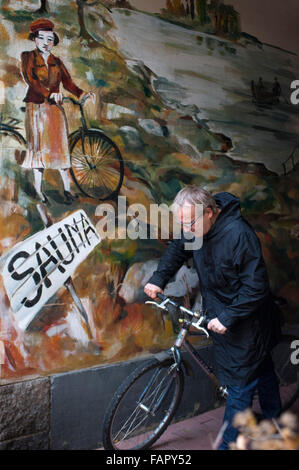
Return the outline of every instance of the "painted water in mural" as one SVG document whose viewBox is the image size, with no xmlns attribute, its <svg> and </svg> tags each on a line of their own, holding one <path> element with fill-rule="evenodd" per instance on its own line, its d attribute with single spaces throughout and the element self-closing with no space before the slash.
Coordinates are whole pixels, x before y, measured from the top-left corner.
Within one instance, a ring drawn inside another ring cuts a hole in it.
<svg viewBox="0 0 299 470">
<path fill-rule="evenodd" d="M 245 215 L 258 233 L 269 270 L 272 288 L 276 295 L 288 301 L 285 310 L 288 323 L 298 323 L 298 203 L 299 107 L 290 103 L 291 83 L 299 77 L 299 59 L 294 53 L 264 43 L 240 30 L 237 12 L 220 2 L 197 2 L 193 10 L 186 10 L 189 2 L 165 2 L 165 10 L 155 15 L 133 10 L 127 1 L 105 1 L 90 5 L 83 0 L 32 1 L 4 0 L 1 9 L 0 40 L 1 55 L 0 188 L 1 219 L 0 228 L 0 349 L 1 381 L 7 381 L 34 374 L 45 374 L 123 360 L 153 352 L 167 346 L 173 337 L 172 323 L 144 303 L 143 287 L 152 274 L 167 243 L 159 231 L 159 223 L 144 216 L 142 223 L 148 226 L 157 224 L 157 237 L 127 237 L 119 216 L 116 226 L 116 240 L 98 235 L 106 203 L 118 213 L 122 203 L 127 225 L 138 215 L 125 209 L 141 203 L 149 212 L 152 204 L 170 204 L 178 190 L 190 183 L 202 185 L 212 192 L 228 191 L 240 197 Z M 167 287 L 167 293 L 193 303 L 200 302 L 196 273 L 185 265 Z"/>
</svg>

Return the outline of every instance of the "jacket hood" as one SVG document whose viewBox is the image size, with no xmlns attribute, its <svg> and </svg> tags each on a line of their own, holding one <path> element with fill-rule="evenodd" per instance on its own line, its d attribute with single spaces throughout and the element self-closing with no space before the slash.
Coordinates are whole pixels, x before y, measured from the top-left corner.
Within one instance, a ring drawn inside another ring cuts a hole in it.
<svg viewBox="0 0 299 470">
<path fill-rule="evenodd" d="M 222 192 L 213 196 L 217 204 L 221 211 L 217 218 L 215 223 L 206 235 L 204 235 L 204 239 L 208 239 L 214 236 L 225 229 L 229 225 L 233 222 L 237 220 L 242 218 L 239 198 L 227 192 Z"/>
</svg>

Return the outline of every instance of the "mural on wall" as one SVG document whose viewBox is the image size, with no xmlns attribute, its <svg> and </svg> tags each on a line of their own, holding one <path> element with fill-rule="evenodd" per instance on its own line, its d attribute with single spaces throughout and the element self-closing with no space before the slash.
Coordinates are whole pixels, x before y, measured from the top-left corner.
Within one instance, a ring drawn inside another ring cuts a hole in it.
<svg viewBox="0 0 299 470">
<path fill-rule="evenodd" d="M 178 190 L 190 183 L 203 185 L 212 192 L 228 191 L 240 197 L 245 215 L 257 231 L 263 247 L 273 290 L 276 295 L 287 300 L 285 311 L 288 324 L 298 323 L 298 248 L 299 228 L 297 202 L 298 198 L 299 108 L 290 103 L 290 83 L 299 77 L 299 60 L 294 53 L 263 43 L 259 39 L 241 31 L 240 16 L 235 8 L 216 0 L 166 0 L 160 13 L 150 14 L 134 9 L 127 0 L 88 2 L 84 0 L 28 1 L 4 0 L 1 9 L 0 40 L 1 55 L 0 132 L 0 265 L 0 357 L 2 381 L 14 380 L 26 375 L 51 373 L 127 359 L 166 347 L 174 336 L 170 320 L 162 321 L 160 314 L 144 303 L 143 287 L 154 270 L 167 242 L 161 235 L 158 222 L 149 218 L 151 204 L 170 204 Z M 157 231 L 155 237 L 127 237 L 125 225 L 116 217 L 115 238 L 101 238 L 99 230 L 105 208 L 107 203 L 117 212 L 123 203 L 127 225 L 135 218 L 136 231 L 142 224 Z M 196 274 L 192 268 L 184 266 L 167 288 L 167 293 L 200 304 Z M 125 209 L 139 203 L 148 211 L 141 220 Z"/>
</svg>

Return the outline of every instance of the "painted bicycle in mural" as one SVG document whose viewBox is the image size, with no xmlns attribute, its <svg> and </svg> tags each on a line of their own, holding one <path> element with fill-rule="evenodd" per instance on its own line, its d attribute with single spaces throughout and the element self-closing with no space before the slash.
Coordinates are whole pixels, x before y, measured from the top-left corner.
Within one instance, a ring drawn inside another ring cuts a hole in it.
<svg viewBox="0 0 299 470">
<path fill-rule="evenodd" d="M 106 200 L 116 198 L 123 183 L 124 173 L 124 162 L 120 151 L 116 144 L 100 129 L 96 128 L 89 128 L 85 116 L 84 109 L 85 99 L 78 101 L 71 97 L 64 97 L 63 102 L 69 101 L 80 110 L 81 127 L 68 135 L 71 163 L 70 173 L 76 186 L 81 192 L 85 196 L 101 200 Z M 26 140 L 19 131 L 19 120 L 12 118 L 5 118 L 0 116 L 0 134 L 14 138 L 20 144 L 26 146 Z"/>
<path fill-rule="evenodd" d="M 84 100 L 78 101 L 71 97 L 65 97 L 62 101 L 69 101 L 79 107 L 81 118 L 81 127 L 69 135 L 69 143 L 71 158 L 71 167 L 70 171 L 73 179 L 79 190 L 86 196 L 102 200 L 111 199 L 117 196 L 122 185 L 124 174 L 124 162 L 120 151 L 116 144 L 102 131 L 96 128 L 88 128 L 84 113 Z"/>
<path fill-rule="evenodd" d="M 212 382 L 215 388 L 218 404 L 225 400 L 228 396 L 227 388 L 220 385 L 215 373 L 212 368 L 188 340 L 188 336 L 195 336 L 204 334 L 209 337 L 207 327 L 208 321 L 203 312 L 196 312 L 178 304 L 163 294 L 158 293 L 157 296 L 162 302 L 146 301 L 172 316 L 173 325 L 181 325 L 178 332 L 176 340 L 171 348 L 156 355 L 135 369 L 120 385 L 113 396 L 105 414 L 103 425 L 103 445 L 106 450 L 140 450 L 149 449 L 162 435 L 172 420 L 181 402 L 183 393 L 185 370 L 188 375 L 193 375 L 192 367 L 188 360 L 182 354 L 182 348 L 190 355 Z M 290 359 L 290 345 L 299 338 L 284 334 L 282 340 L 273 352 L 273 359 L 277 376 L 280 384 L 280 393 L 282 404 L 282 413 L 290 408 L 299 398 L 299 362 L 293 363 Z M 253 409 L 258 419 L 261 415 L 261 411 L 257 397 L 254 397 Z"/>
</svg>

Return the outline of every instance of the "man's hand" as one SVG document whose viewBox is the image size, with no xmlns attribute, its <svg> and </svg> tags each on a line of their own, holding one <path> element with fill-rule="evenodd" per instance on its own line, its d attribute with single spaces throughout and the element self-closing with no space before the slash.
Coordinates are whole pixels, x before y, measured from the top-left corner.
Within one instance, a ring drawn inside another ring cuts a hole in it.
<svg viewBox="0 0 299 470">
<path fill-rule="evenodd" d="M 213 318 L 208 324 L 207 328 L 212 331 L 219 334 L 225 334 L 227 330 L 227 328 L 217 319 L 219 318 Z"/>
<path fill-rule="evenodd" d="M 157 297 L 157 293 L 163 293 L 163 290 L 159 287 L 153 284 L 147 283 L 144 288 L 144 291 L 147 296 L 155 300 Z"/>
</svg>

